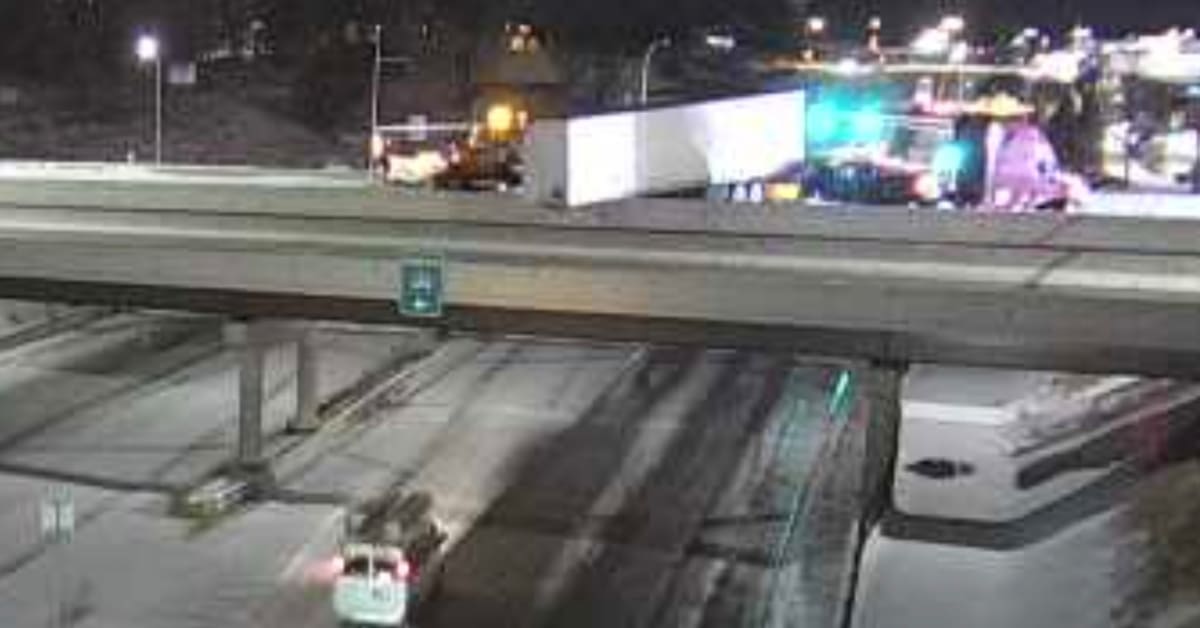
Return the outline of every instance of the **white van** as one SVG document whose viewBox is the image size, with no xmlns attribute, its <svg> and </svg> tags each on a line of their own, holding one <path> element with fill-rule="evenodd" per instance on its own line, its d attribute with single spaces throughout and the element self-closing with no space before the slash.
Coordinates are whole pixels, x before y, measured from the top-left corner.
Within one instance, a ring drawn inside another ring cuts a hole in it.
<svg viewBox="0 0 1200 628">
<path fill-rule="evenodd" d="M 338 560 L 340 571 L 334 583 L 333 605 L 336 616 L 344 626 L 374 626 L 399 627 L 404 626 L 410 603 L 410 583 L 414 575 L 412 566 L 399 548 L 367 544 L 351 544 L 344 547 Z"/>
</svg>

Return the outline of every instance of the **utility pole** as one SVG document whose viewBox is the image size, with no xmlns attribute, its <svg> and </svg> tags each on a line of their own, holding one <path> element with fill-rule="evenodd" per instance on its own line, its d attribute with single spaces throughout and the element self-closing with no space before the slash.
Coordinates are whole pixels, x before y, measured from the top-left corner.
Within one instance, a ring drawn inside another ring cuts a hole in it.
<svg viewBox="0 0 1200 628">
<path fill-rule="evenodd" d="M 370 132 L 367 168 L 368 178 L 373 180 L 375 176 L 376 160 L 383 158 L 384 146 L 379 134 L 380 118 L 380 100 L 382 65 L 382 28 L 381 24 L 376 24 L 373 29 L 374 41 L 374 53 L 371 80 L 370 111 Z"/>
<path fill-rule="evenodd" d="M 378 132 L 380 121 L 380 99 L 382 64 L 382 26 L 377 23 L 374 27 L 374 59 L 372 76 L 371 115 L 370 126 L 373 138 Z"/>
</svg>

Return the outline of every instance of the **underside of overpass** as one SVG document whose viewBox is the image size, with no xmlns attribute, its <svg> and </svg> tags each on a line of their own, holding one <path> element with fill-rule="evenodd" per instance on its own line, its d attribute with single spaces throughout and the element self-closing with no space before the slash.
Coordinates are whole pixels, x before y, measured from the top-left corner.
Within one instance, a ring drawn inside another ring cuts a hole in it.
<svg viewBox="0 0 1200 628">
<path fill-rule="evenodd" d="M 1104 374 L 1118 372 L 1141 375 L 1185 378 L 1200 377 L 1200 354 L 1188 347 L 1149 347 L 1136 342 L 1141 339 L 1114 337 L 1104 344 L 1048 339 L 1039 341 L 900 331 L 877 331 L 831 327 L 779 325 L 500 308 L 449 306 L 441 318 L 406 318 L 399 313 L 395 301 L 306 295 L 0 277 L 0 293 L 6 298 L 73 305 L 100 305 L 118 308 L 175 310 L 218 315 L 240 320 L 338 320 L 368 324 L 401 325 L 483 335 L 523 335 L 671 345 L 691 345 L 724 348 L 751 348 L 810 356 L 894 364 L 923 362 L 1008 368 L 1030 368 Z M 1182 316 L 1193 308 L 1180 306 Z"/>
</svg>

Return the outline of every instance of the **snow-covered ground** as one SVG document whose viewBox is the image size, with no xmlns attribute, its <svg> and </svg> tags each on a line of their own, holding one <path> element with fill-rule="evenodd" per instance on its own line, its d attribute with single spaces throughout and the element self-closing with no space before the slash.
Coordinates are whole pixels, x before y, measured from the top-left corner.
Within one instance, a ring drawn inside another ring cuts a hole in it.
<svg viewBox="0 0 1200 628">
<path fill-rule="evenodd" d="M 853 628 L 905 628 L 911 626 L 970 626 L 974 628 L 1188 628 L 1200 621 L 1199 581 L 1195 572 L 1200 546 L 1194 535 L 1200 520 L 1194 497 L 1200 478 L 1200 468 L 1194 460 L 1155 471 L 1152 475 L 1105 483 L 1047 511 L 1002 527 L 982 527 L 932 520 L 889 521 L 873 532 L 864 550 Z"/>
<path fill-rule="evenodd" d="M 272 592 L 294 556 L 306 546 L 310 532 L 335 515 L 332 507 L 268 505 L 231 519 L 208 531 L 195 532 L 189 523 L 164 516 L 165 497 L 141 493 L 120 493 L 76 487 L 69 488 L 80 518 L 71 543 L 47 548 L 39 539 L 38 505 L 52 487 L 47 481 L 0 475 L 0 623 L 8 627 L 47 627 L 53 611 L 68 619 L 63 624 L 83 628 L 151 628 L 219 626 L 255 626 L 260 601 Z"/>
<path fill-rule="evenodd" d="M 1073 213 L 1085 215 L 1121 216 L 1143 218 L 1170 219 L 1200 219 L 1200 195 L 1181 191 L 1175 192 L 1102 191 L 1093 193 L 1087 204 Z"/>
<path fill-rule="evenodd" d="M 1112 532 L 1112 515 L 1100 515 L 1080 522 L 1049 539 L 1015 550 L 996 550 L 956 544 L 950 539 L 943 543 L 892 538 L 877 530 L 869 539 L 862 559 L 854 628 L 903 628 L 913 626 L 958 626 L 976 628 L 1098 628 L 1111 625 L 1116 536 Z"/>
</svg>

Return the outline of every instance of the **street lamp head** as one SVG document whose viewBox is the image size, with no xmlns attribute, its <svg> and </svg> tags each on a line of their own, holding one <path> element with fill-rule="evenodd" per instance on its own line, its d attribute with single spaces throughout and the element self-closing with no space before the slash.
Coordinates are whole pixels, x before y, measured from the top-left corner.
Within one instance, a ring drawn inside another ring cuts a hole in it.
<svg viewBox="0 0 1200 628">
<path fill-rule="evenodd" d="M 668 35 L 660 35 L 650 42 L 647 49 L 650 50 L 656 50 L 673 46 L 673 39 Z"/>
<path fill-rule="evenodd" d="M 809 33 L 818 35 L 824 33 L 827 27 L 827 22 L 824 17 L 815 16 L 808 18 L 806 26 Z"/>
<path fill-rule="evenodd" d="M 732 35 L 710 34 L 705 37 L 705 42 L 707 46 L 713 49 L 726 52 L 732 50 L 736 47 L 736 40 Z"/>
<path fill-rule="evenodd" d="M 160 45 L 158 39 L 151 35 L 142 35 L 137 39 L 135 50 L 137 58 L 142 62 L 154 62 L 159 59 L 160 51 Z"/>
<path fill-rule="evenodd" d="M 648 102 L 649 96 L 649 82 L 650 66 L 651 60 L 657 50 L 664 47 L 668 47 L 672 45 L 672 39 L 668 36 L 660 36 L 652 41 L 647 47 L 642 59 L 641 76 L 641 96 L 640 101 L 644 105 Z"/>
</svg>

